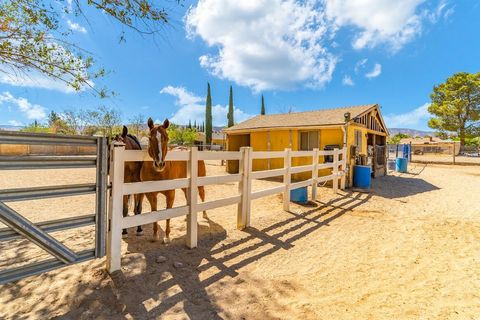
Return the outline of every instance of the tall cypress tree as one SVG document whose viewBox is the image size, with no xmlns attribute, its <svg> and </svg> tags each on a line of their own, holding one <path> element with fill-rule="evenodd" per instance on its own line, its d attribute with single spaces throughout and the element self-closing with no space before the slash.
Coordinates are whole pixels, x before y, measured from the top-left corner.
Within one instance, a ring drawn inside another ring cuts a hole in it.
<svg viewBox="0 0 480 320">
<path fill-rule="evenodd" d="M 189 119 L 188 129 L 192 129 L 191 119 L 190 121 Z"/>
<path fill-rule="evenodd" d="M 194 126 L 193 126 L 195 130 L 199 131 L 197 125 L 196 120 L 194 120 Z"/>
<path fill-rule="evenodd" d="M 230 86 L 229 105 L 228 113 L 227 115 L 228 123 L 228 127 L 232 127 L 234 124 L 234 117 L 233 98 L 233 91 L 232 86 Z"/>
<path fill-rule="evenodd" d="M 264 97 L 262 93 L 261 106 L 261 115 L 265 115 L 265 110 Z"/>
<path fill-rule="evenodd" d="M 206 103 L 205 122 L 205 126 L 206 144 L 211 144 L 212 140 L 212 105 L 211 92 L 210 85 L 208 82 L 207 93 Z"/>
</svg>

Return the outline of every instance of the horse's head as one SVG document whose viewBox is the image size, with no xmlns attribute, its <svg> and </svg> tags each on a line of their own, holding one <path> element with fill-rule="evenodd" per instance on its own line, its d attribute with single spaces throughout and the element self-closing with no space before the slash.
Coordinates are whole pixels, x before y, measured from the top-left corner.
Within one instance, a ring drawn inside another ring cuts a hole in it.
<svg viewBox="0 0 480 320">
<path fill-rule="evenodd" d="M 114 136 L 113 141 L 120 142 L 126 144 L 127 144 L 127 142 L 128 128 L 125 126 L 123 126 L 122 133 L 120 134 L 115 135 L 115 138 Z"/>
<path fill-rule="evenodd" d="M 167 154 L 168 150 L 168 138 L 167 129 L 169 126 L 169 120 L 165 119 L 164 124 L 155 126 L 153 121 L 150 117 L 147 123 L 150 130 L 149 138 L 148 151 L 149 156 L 153 159 L 153 164 L 154 170 L 158 172 L 162 172 L 165 168 L 165 158 Z"/>
</svg>

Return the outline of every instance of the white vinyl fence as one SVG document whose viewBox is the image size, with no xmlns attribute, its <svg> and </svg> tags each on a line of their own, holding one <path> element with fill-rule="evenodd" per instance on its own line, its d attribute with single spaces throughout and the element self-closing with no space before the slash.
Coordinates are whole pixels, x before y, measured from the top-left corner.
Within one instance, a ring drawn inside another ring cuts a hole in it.
<svg viewBox="0 0 480 320">
<path fill-rule="evenodd" d="M 152 161 L 145 150 L 125 150 L 124 145 L 112 145 L 110 164 L 110 174 L 111 184 L 110 203 L 108 215 L 109 223 L 107 242 L 107 270 L 111 272 L 121 269 L 121 237 L 122 229 L 129 228 L 181 216 L 187 216 L 187 230 L 186 245 L 190 248 L 195 248 L 197 244 L 197 213 L 206 210 L 237 204 L 237 227 L 241 229 L 250 226 L 251 201 L 260 198 L 275 194 L 283 193 L 284 210 L 288 211 L 290 204 L 290 191 L 301 187 L 312 186 L 312 199 L 317 199 L 317 183 L 333 180 L 333 190 L 336 194 L 340 183 L 340 189 L 345 189 L 346 148 L 329 151 L 321 151 L 317 149 L 310 151 L 293 151 L 289 150 L 274 152 L 254 152 L 251 147 L 242 147 L 240 151 L 215 152 L 211 151 L 199 151 L 195 146 L 187 151 L 169 151 L 166 157 L 166 161 L 187 161 L 187 177 L 179 179 L 130 183 L 124 183 L 124 166 L 126 161 Z M 183 206 L 146 213 L 139 215 L 123 217 L 122 198 L 127 195 L 176 189 L 188 188 L 187 204 Z M 198 160 L 239 160 L 239 173 L 216 176 L 197 177 L 198 169 Z M 238 195 L 202 203 L 198 203 L 198 186 L 223 184 L 230 182 L 239 182 Z M 252 171 L 252 163 L 254 159 L 284 158 L 284 168 L 259 171 Z M 283 176 L 283 184 L 273 188 L 252 192 L 252 180 L 279 176 Z M 308 165 L 292 166 L 292 159 L 296 157 L 311 157 L 317 160 Z M 311 171 L 312 175 L 310 179 L 298 182 L 291 182 L 291 174 Z M 318 176 L 318 170 L 332 168 L 331 174 L 327 176 Z M 320 156 L 333 156 L 333 162 L 319 163 Z"/>
</svg>

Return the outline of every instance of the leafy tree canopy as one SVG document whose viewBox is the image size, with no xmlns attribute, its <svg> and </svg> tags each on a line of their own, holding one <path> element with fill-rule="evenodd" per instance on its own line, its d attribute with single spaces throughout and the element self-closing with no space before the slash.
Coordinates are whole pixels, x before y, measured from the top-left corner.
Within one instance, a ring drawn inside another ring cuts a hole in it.
<svg viewBox="0 0 480 320">
<path fill-rule="evenodd" d="M 397 133 L 396 135 L 392 136 L 389 137 L 388 145 L 389 144 L 396 144 L 400 143 L 401 139 L 407 138 L 411 138 L 411 136 L 407 134 L 401 133 Z"/>
<path fill-rule="evenodd" d="M 194 128 L 182 127 L 171 123 L 167 130 L 169 138 L 169 143 L 174 145 L 178 145 L 191 146 L 193 145 L 197 136 L 197 130 Z"/>
<path fill-rule="evenodd" d="M 69 39 L 72 32 L 65 24 L 63 17 L 69 14 L 73 14 L 88 21 L 83 10 L 89 7 L 99 10 L 124 26 L 145 35 L 153 35 L 161 31 L 163 26 L 169 22 L 169 14 L 159 6 L 159 1 L 149 0 L 89 0 L 85 2 L 78 0 L 3 0 L 0 6 L 0 71 L 12 77 L 37 72 L 64 83 L 78 91 L 85 87 L 89 87 L 101 97 L 107 96 L 107 88 L 96 88 L 93 83 L 94 79 L 104 76 L 106 71 L 102 68 L 96 68 L 90 53 L 76 45 Z M 124 40 L 123 33 L 120 40 Z"/>
<path fill-rule="evenodd" d="M 480 73 L 473 74 L 462 72 L 449 77 L 446 82 L 434 87 L 433 92 L 430 97 L 432 102 L 428 110 L 433 116 L 429 121 L 428 126 L 443 132 L 447 131 L 452 132 L 456 132 L 461 142 L 462 148 L 465 144 L 465 138 L 478 134 L 480 123 Z"/>
</svg>

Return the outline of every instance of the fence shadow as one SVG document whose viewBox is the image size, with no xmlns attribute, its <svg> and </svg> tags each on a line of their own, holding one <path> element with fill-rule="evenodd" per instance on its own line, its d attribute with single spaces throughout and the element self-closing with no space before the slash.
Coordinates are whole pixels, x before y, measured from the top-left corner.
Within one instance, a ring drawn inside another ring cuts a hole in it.
<svg viewBox="0 0 480 320">
<path fill-rule="evenodd" d="M 122 257 L 122 270 L 111 275 L 111 285 L 87 295 L 83 292 L 77 293 L 81 296 L 78 308 L 60 317 L 66 319 L 75 318 L 87 310 L 93 312 L 92 317 L 106 315 L 111 318 L 123 318 L 128 314 L 135 319 L 145 319 L 156 318 L 181 312 L 193 319 L 222 319 L 221 314 L 228 318 L 234 317 L 227 310 L 223 310 L 212 300 L 207 288 L 214 284 L 223 284 L 227 281 L 243 282 L 248 275 L 239 276 L 239 272 L 242 268 L 251 264 L 280 250 L 290 250 L 296 241 L 305 237 L 366 202 L 371 198 L 370 194 L 345 193 L 327 202 L 316 201 L 316 207 L 307 208 L 307 212 L 297 213 L 292 211 L 284 213 L 288 217 L 262 229 L 251 227 L 246 229 L 240 239 L 227 239 L 227 231 L 213 220 L 207 220 L 208 225 L 199 224 L 199 237 L 198 248 L 191 250 L 184 246 L 184 237 L 174 239 L 172 243 L 166 246 L 150 242 L 141 249 L 137 244 L 138 240 L 128 240 L 128 254 Z M 266 292 L 266 286 L 262 286 L 262 279 L 255 279 L 256 287 L 248 291 L 249 299 L 256 301 L 274 292 Z M 227 305 L 234 305 L 236 301 L 235 292 L 225 291 Z M 267 310 L 261 310 L 263 319 L 275 317 Z M 165 256 L 166 262 L 157 262 L 158 256 Z M 97 301 L 102 301 L 102 308 L 95 308 Z M 272 311 L 278 302 L 272 301 Z"/>
</svg>

